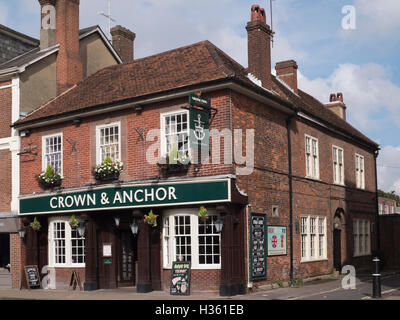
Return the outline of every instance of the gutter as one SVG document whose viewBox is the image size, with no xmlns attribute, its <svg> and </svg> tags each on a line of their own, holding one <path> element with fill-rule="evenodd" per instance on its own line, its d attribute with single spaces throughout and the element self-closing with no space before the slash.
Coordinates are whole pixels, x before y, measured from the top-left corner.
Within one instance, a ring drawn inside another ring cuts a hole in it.
<svg viewBox="0 0 400 320">
<path fill-rule="evenodd" d="M 375 177 L 376 197 L 376 233 L 377 249 L 379 252 L 381 248 L 380 241 L 380 225 L 379 206 L 379 198 L 378 191 L 377 172 L 377 158 L 379 154 L 379 148 L 374 154 L 375 173 Z"/>
<path fill-rule="evenodd" d="M 290 115 L 286 121 L 287 134 L 288 148 L 288 159 L 289 175 L 288 173 L 289 181 L 289 229 L 290 235 L 289 233 L 290 243 L 290 283 L 292 287 L 294 278 L 294 257 L 293 242 L 294 244 L 293 237 L 293 183 L 292 162 L 291 139 L 291 126 L 293 115 Z"/>
</svg>

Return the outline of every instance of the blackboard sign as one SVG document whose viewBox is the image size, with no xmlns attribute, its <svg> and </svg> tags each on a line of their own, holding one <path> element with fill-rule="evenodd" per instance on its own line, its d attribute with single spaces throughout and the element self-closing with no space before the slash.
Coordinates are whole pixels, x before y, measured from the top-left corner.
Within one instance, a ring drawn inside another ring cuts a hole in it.
<svg viewBox="0 0 400 320">
<path fill-rule="evenodd" d="M 172 265 L 171 283 L 170 292 L 171 295 L 190 295 L 190 284 L 191 262 L 173 262 Z"/>
<path fill-rule="evenodd" d="M 38 266 L 34 265 L 36 266 L 26 266 L 24 267 L 27 284 L 27 285 L 29 289 L 35 288 L 42 288 L 41 283 L 40 277 L 38 269 Z"/>
<path fill-rule="evenodd" d="M 251 267 L 251 280 L 263 280 L 267 278 L 266 250 L 266 215 L 259 213 L 251 213 L 250 218 L 250 228 L 251 232 L 250 237 Z"/>
</svg>

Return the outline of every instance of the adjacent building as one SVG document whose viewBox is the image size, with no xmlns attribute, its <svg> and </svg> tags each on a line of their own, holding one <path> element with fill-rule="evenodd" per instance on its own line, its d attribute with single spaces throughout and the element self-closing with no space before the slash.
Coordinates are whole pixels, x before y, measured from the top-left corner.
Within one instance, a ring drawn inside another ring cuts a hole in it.
<svg viewBox="0 0 400 320">
<path fill-rule="evenodd" d="M 393 199 L 391 199 L 383 197 L 378 197 L 379 215 L 385 215 L 396 214 L 398 213 L 398 209 L 396 201 Z"/>
<path fill-rule="evenodd" d="M 13 237 L 12 242 L 17 251 L 15 265 L 47 266 L 50 273 L 48 284 L 51 288 L 67 288 L 73 271 L 77 272 L 86 290 L 104 289 L 136 285 L 138 292 L 170 289 L 171 269 L 175 261 L 191 262 L 191 291 L 213 291 L 225 296 L 238 294 L 266 283 L 328 274 L 348 263 L 360 268 L 369 267 L 372 251 L 376 249 L 377 207 L 376 160 L 379 146 L 346 121 L 346 108 L 342 93 L 330 95 L 325 105 L 297 87 L 297 63 L 293 60 L 276 63 L 276 76 L 271 75 L 271 28 L 267 25 L 265 10 L 256 5 L 251 8 L 251 18 L 246 27 L 248 34 L 248 69 L 242 66 L 209 41 L 200 42 L 120 65 L 112 65 L 93 74 L 23 118 L 13 122 L 12 129 L 21 140 L 20 168 L 19 227 L 27 231 L 25 238 Z M 50 164 L 62 178 L 62 184 L 51 187 L 38 184 L 35 177 L 46 169 Z M 115 167 L 123 165 L 121 174 L 102 175 L 95 168 L 116 172 L 105 166 L 110 159 Z M 15 277 L 17 286 L 24 282 L 22 270 L 17 268 Z M 35 218 L 42 226 L 38 232 L 29 226 Z M 72 218 L 76 218 L 82 228 L 76 229 Z M 198 216 L 205 208 L 209 219 Z M 174 285 L 184 283 L 179 278 Z"/>
<path fill-rule="evenodd" d="M 79 24 L 77 18 L 79 14 L 79 1 L 39 1 L 42 18 L 47 22 L 46 15 L 51 13 L 46 6 L 54 6 L 54 16 L 48 18 L 56 20 L 54 28 L 49 28 L 42 22 L 40 40 L 34 39 L 4 26 L 0 25 L 0 107 L 2 118 L 0 125 L 0 156 L 2 160 L 2 168 L 0 172 L 0 201 L 0 268 L 8 267 L 0 273 L 0 286 L 11 286 L 11 272 L 15 278 L 22 268 L 15 258 L 17 248 L 13 247 L 11 238 L 18 238 L 18 222 L 17 217 L 19 210 L 20 178 L 20 157 L 30 152 L 36 154 L 37 150 L 20 148 L 20 133 L 9 126 L 15 122 L 67 90 L 104 67 L 121 64 L 125 58 L 130 59 L 133 55 L 133 44 L 134 34 L 125 28 L 118 26 L 113 29 L 113 33 L 118 33 L 118 38 L 114 39 L 115 49 L 99 27 L 95 26 L 79 30 Z M 118 50 L 122 46 L 132 49 L 130 56 L 125 56 L 129 50 L 125 48 L 125 53 Z M 15 281 L 13 285 L 18 286 Z"/>
</svg>

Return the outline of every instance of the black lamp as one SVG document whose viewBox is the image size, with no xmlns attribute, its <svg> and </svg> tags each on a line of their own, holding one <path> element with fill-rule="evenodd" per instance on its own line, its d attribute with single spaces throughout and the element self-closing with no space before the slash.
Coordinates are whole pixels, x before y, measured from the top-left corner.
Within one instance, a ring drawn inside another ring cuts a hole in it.
<svg viewBox="0 0 400 320">
<path fill-rule="evenodd" d="M 79 222 L 79 225 L 77 229 L 78 233 L 78 234 L 82 239 L 85 235 L 86 231 L 86 224 L 85 222 L 81 222 L 80 224 Z"/>
<path fill-rule="evenodd" d="M 221 233 L 224 225 L 224 218 L 220 217 L 218 217 L 218 219 L 214 222 L 215 230 L 216 228 L 216 233 Z"/>
<path fill-rule="evenodd" d="M 24 229 L 19 229 L 18 232 L 21 239 L 24 239 L 26 234 L 26 230 Z"/>
<path fill-rule="evenodd" d="M 120 223 L 120 217 L 114 217 L 115 224 L 117 228 L 119 227 Z"/>
<path fill-rule="evenodd" d="M 130 226 L 131 230 L 133 235 L 137 235 L 138 233 L 139 226 L 135 218 Z"/>
</svg>

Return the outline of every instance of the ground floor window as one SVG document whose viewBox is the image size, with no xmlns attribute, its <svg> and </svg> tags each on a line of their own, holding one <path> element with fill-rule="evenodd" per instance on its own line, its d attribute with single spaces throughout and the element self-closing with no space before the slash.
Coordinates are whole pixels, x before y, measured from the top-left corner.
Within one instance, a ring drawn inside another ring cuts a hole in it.
<svg viewBox="0 0 400 320">
<path fill-rule="evenodd" d="M 362 256 L 369 255 L 371 254 L 370 233 L 370 220 L 356 219 L 353 222 L 354 249 L 354 256 Z"/>
<path fill-rule="evenodd" d="M 219 269 L 221 265 L 221 236 L 216 232 L 215 225 L 218 215 L 209 209 L 210 214 L 209 219 L 205 221 L 201 221 L 198 216 L 198 209 L 178 209 L 165 211 L 163 217 L 163 254 L 164 260 L 163 262 L 164 268 L 172 268 L 172 261 L 191 261 L 193 269 Z"/>
<path fill-rule="evenodd" d="M 301 261 L 309 261 L 327 259 L 326 251 L 327 253 L 326 246 L 327 245 L 326 238 L 326 218 L 319 216 L 313 216 L 301 216 Z"/>
<path fill-rule="evenodd" d="M 49 218 L 49 264 L 56 267 L 85 267 L 85 238 L 79 236 L 78 231 L 70 227 L 69 221 L 70 217 L 62 217 L 58 218 Z"/>
</svg>

